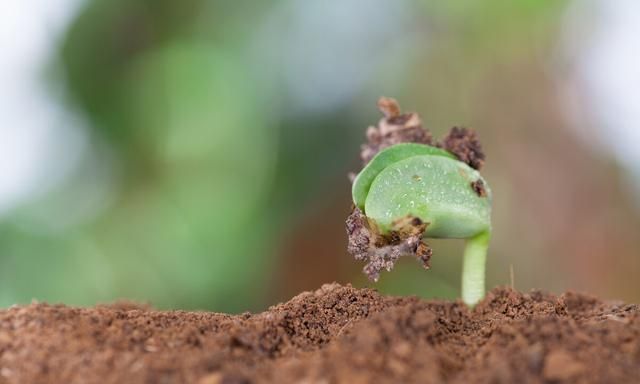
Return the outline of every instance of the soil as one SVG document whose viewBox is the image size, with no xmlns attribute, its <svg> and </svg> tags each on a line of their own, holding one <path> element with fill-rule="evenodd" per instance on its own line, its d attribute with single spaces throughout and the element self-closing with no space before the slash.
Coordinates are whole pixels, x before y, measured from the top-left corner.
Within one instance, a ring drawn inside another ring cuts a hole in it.
<svg viewBox="0 0 640 384">
<path fill-rule="evenodd" d="M 476 170 L 480 170 L 484 164 L 486 158 L 476 132 L 473 130 L 463 127 L 453 127 L 442 141 L 438 143 L 439 147 L 443 148 L 452 153 L 460 160 Z"/>
<path fill-rule="evenodd" d="M 263 313 L 234 315 L 203 312 L 163 311 L 127 304 L 81 308 L 36 303 L 0 310 L 0 383 L 255 383 L 270 382 L 339 383 L 612 383 L 640 383 L 640 312 L 638 306 L 602 301 L 587 295 L 568 293 L 558 296 L 540 292 L 520 293 L 507 288 L 494 289 L 472 311 L 459 302 L 423 300 L 413 297 L 388 297 L 369 289 L 359 289 L 329 283 L 317 291 L 302 293 L 286 303 L 273 306 Z"/>
<path fill-rule="evenodd" d="M 425 269 L 430 269 L 430 260 L 433 253 L 431 248 L 421 239 L 428 225 L 416 217 L 406 217 L 395 224 L 398 230 L 392 230 L 387 234 L 380 233 L 376 228 L 371 226 L 369 221 L 359 208 L 353 207 L 351 212 L 346 221 L 346 228 L 348 239 L 347 251 L 357 260 L 368 262 L 362 270 L 371 281 L 378 281 L 382 270 L 390 271 L 401 256 L 414 256 L 419 260 Z"/>
</svg>

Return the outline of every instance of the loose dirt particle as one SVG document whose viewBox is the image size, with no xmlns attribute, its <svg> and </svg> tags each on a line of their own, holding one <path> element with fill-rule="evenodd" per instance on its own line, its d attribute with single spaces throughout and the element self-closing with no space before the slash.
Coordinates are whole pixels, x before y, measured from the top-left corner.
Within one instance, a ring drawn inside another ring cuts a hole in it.
<svg viewBox="0 0 640 384">
<path fill-rule="evenodd" d="M 419 300 L 414 297 L 385 297 L 372 290 L 330 284 L 312 292 L 305 292 L 260 314 L 229 315 L 203 312 L 163 311 L 101 307 L 89 308 L 72 308 L 60 305 L 37 304 L 0 310 L 0 332 L 10 337 L 0 340 L 0 383 L 220 383 L 287 383 L 291 382 L 330 383 L 374 382 L 379 383 L 563 383 L 640 383 L 640 311 L 636 305 L 600 301 L 590 296 L 568 293 L 560 297 L 536 291 L 523 293 L 504 288 L 495 289 L 471 311 L 461 302 Z M 157 349 L 151 353 L 144 348 L 152 340 Z"/>
<path fill-rule="evenodd" d="M 438 146 L 452 153 L 461 161 L 475 169 L 480 170 L 484 163 L 485 157 L 482 147 L 475 131 L 464 127 L 453 127 L 448 134 L 442 141 L 438 143 Z"/>
<path fill-rule="evenodd" d="M 478 180 L 471 182 L 471 187 L 474 191 L 479 197 L 486 197 L 487 193 L 483 182 L 482 179 L 478 179 Z"/>
</svg>

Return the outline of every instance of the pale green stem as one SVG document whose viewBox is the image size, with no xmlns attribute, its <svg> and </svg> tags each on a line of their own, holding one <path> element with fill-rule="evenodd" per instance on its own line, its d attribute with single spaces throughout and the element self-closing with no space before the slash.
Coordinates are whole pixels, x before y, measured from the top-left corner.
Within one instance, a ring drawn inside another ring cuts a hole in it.
<svg viewBox="0 0 640 384">
<path fill-rule="evenodd" d="M 485 270 L 486 258 L 490 237 L 490 231 L 485 231 L 467 240 L 464 253 L 462 273 L 462 298 L 465 303 L 472 307 L 485 296 Z"/>
</svg>

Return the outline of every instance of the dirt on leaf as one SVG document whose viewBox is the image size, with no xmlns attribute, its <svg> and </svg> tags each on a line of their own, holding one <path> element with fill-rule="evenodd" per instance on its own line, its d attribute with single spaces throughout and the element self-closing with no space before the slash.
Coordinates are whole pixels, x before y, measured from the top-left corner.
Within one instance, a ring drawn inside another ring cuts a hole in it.
<svg viewBox="0 0 640 384">
<path fill-rule="evenodd" d="M 287 383 L 291 382 L 318 383 L 625 383 L 640 382 L 640 312 L 638 306 L 600 300 L 573 292 L 557 296 L 536 291 L 523 293 L 504 288 L 493 289 L 473 310 L 459 302 L 422 300 L 414 297 L 386 297 L 370 289 L 359 289 L 330 283 L 316 291 L 303 293 L 262 313 L 233 315 L 204 312 L 160 311 L 130 305 L 74 308 L 61 305 L 33 304 L 0 310 L 0 383 Z"/>
<path fill-rule="evenodd" d="M 460 160 L 476 170 L 480 170 L 484 164 L 486 157 L 484 153 L 478 137 L 476 131 L 463 127 L 453 127 L 442 141 L 438 143 L 439 147 L 443 148 L 452 153 Z"/>
</svg>

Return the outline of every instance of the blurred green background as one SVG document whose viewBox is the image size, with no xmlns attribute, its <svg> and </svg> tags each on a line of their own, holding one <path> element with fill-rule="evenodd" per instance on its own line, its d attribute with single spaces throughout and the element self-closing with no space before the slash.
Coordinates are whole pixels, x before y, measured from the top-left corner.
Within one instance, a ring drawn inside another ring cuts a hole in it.
<svg viewBox="0 0 640 384">
<path fill-rule="evenodd" d="M 381 118 L 374 104 L 380 95 L 396 97 L 406 110 L 419 112 L 427 128 L 440 138 L 453 124 L 476 128 L 489 156 L 483 173 L 494 189 L 494 237 L 489 257 L 488 286 L 510 284 L 510 269 L 517 289 L 584 290 L 609 298 L 640 302 L 640 209 L 640 158 L 629 143 L 638 144 L 640 63 L 628 60 L 629 51 L 639 53 L 637 21 L 626 16 L 639 10 L 633 2 L 575 1 L 399 1 L 391 0 L 271 1 L 65 0 L 57 4 L 15 0 L 2 5 L 0 127 L 0 307 L 37 300 L 86 305 L 123 298 L 149 302 L 158 307 L 231 311 L 257 310 L 332 281 L 374 287 L 388 293 L 453 298 L 459 294 L 462 242 L 433 240 L 433 269 L 424 272 L 414 260 L 403 260 L 392 273 L 384 273 L 378 285 L 365 281 L 360 265 L 347 254 L 344 221 L 350 209 L 350 186 L 346 173 L 359 169 L 358 154 L 366 127 Z"/>
</svg>

